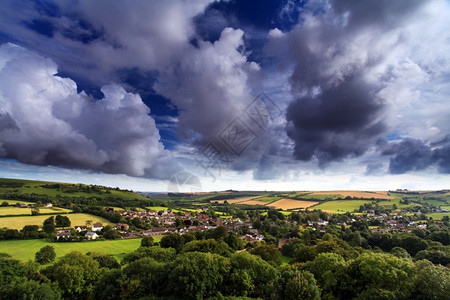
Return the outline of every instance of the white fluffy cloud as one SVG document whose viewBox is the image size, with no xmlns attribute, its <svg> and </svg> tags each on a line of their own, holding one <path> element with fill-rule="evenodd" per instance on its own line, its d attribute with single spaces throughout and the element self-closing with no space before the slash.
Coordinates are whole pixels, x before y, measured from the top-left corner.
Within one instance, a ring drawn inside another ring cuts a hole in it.
<svg viewBox="0 0 450 300">
<path fill-rule="evenodd" d="M 190 45 L 174 64 L 171 64 L 165 73 L 161 74 L 161 79 L 155 87 L 158 92 L 171 100 L 178 108 L 180 112 L 178 127 L 181 135 L 188 138 L 195 137 L 208 141 L 218 135 L 237 115 L 241 114 L 246 105 L 252 100 L 251 91 L 248 82 L 252 73 L 258 71 L 259 67 L 256 63 L 248 62 L 245 54 L 238 50 L 243 47 L 243 31 L 227 28 L 222 31 L 220 39 L 214 43 L 200 41 L 198 48 Z"/>
<path fill-rule="evenodd" d="M 139 95 L 128 93 L 118 85 L 109 85 L 102 88 L 105 98 L 95 101 L 83 92 L 77 93 L 76 84 L 70 79 L 57 76 L 57 65 L 52 61 L 13 44 L 5 44 L 0 47 L 0 140 L 2 144 L 0 154 L 4 157 L 13 158 L 26 163 L 41 165 L 51 165 L 101 171 L 109 173 L 122 173 L 133 176 L 168 177 L 177 165 L 166 169 L 160 165 L 167 166 L 170 158 L 159 141 L 160 137 L 154 121 L 149 115 L 149 109 L 142 101 Z"/>
</svg>

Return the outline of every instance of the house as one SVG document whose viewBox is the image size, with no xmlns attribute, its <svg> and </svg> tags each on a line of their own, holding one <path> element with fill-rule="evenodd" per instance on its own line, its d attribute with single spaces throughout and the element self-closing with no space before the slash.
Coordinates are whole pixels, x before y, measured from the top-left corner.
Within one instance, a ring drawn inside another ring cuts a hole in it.
<svg viewBox="0 0 450 300">
<path fill-rule="evenodd" d="M 101 231 L 103 228 L 102 223 L 94 223 L 92 226 L 92 231 Z"/>
<path fill-rule="evenodd" d="M 144 236 L 155 235 L 163 234 L 168 232 L 168 230 L 169 229 L 156 227 L 145 231 L 143 231 L 143 234 Z"/>
<path fill-rule="evenodd" d="M 65 239 L 70 238 L 71 232 L 71 230 L 69 229 L 59 229 L 61 230 L 57 230 L 57 232 L 56 236 L 57 240 L 60 240 L 61 238 Z"/>
<path fill-rule="evenodd" d="M 44 207 L 48 208 L 52 208 L 52 203 L 46 203 Z"/>
<path fill-rule="evenodd" d="M 85 235 L 85 237 L 89 240 L 95 240 L 99 235 L 95 232 L 87 232 Z"/>
<path fill-rule="evenodd" d="M 87 231 L 88 227 L 83 225 L 78 225 L 80 226 L 75 226 L 74 228 L 77 232 L 86 231 Z"/>
</svg>

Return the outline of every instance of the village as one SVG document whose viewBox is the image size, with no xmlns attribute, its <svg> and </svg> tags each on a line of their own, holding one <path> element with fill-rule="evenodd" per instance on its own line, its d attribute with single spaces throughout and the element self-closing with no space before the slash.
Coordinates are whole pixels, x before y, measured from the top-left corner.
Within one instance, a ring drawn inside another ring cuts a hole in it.
<svg viewBox="0 0 450 300">
<path fill-rule="evenodd" d="M 242 219 L 235 217 L 210 217 L 205 209 L 201 212 L 174 212 L 169 209 L 160 211 L 152 210 L 123 210 L 119 211 L 124 221 L 113 226 L 105 226 L 100 223 L 93 223 L 88 219 L 85 224 L 56 230 L 56 241 L 71 241 L 103 239 L 104 227 L 116 232 L 115 238 L 127 239 L 174 233 L 182 235 L 192 232 L 214 229 L 220 226 L 226 227 L 228 232 L 233 232 L 246 242 L 252 243 L 264 240 L 265 236 L 255 227 L 252 218 Z M 377 215 L 372 211 L 362 214 L 343 214 L 337 215 L 325 214 L 326 220 L 318 218 L 316 213 L 311 219 L 306 212 L 302 212 L 305 222 L 298 221 L 288 217 L 284 221 L 286 226 L 293 229 L 306 228 L 316 231 L 325 232 L 327 226 L 332 225 L 347 227 L 356 222 L 363 222 L 367 224 L 372 232 L 389 233 L 405 233 L 412 232 L 415 228 L 425 230 L 427 226 L 427 220 L 423 220 L 419 215 L 410 216 L 402 215 L 389 215 L 384 213 Z M 269 220 L 271 226 L 277 226 L 275 222 L 271 221 L 265 216 L 261 216 L 261 220 Z M 138 224 L 143 225 L 138 228 Z"/>
</svg>

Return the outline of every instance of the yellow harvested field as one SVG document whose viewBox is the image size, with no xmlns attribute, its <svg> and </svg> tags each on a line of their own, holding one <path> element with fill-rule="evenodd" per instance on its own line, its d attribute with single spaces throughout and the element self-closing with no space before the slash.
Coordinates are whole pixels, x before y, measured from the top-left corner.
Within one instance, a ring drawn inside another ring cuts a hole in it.
<svg viewBox="0 0 450 300">
<path fill-rule="evenodd" d="M 245 201 L 248 201 L 259 197 L 261 196 L 251 196 L 249 197 L 243 197 L 231 199 L 219 200 L 211 200 L 210 203 L 224 203 L 224 201 L 226 201 L 231 204 L 241 203 Z"/>
<path fill-rule="evenodd" d="M 262 201 L 250 200 L 248 201 L 241 202 L 238 204 L 253 205 L 260 205 L 264 206 L 268 203 Z"/>
<path fill-rule="evenodd" d="M 344 197 L 351 196 L 349 197 L 364 198 L 372 198 L 372 197 L 376 199 L 395 199 L 395 197 L 391 196 L 389 196 L 387 191 L 355 191 L 341 190 L 337 190 L 335 191 L 324 191 L 312 192 L 311 195 L 341 195 Z"/>
<path fill-rule="evenodd" d="M 285 198 L 279 200 L 272 203 L 269 203 L 267 206 L 275 207 L 277 209 L 281 209 L 285 210 L 292 209 L 304 209 L 310 207 L 319 203 L 320 202 L 312 201 L 308 201 L 296 200 Z"/>
</svg>

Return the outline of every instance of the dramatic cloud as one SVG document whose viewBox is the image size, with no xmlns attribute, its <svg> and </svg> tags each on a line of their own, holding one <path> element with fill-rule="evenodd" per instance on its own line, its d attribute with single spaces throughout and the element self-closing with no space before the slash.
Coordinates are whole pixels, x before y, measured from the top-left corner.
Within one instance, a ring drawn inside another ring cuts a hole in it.
<svg viewBox="0 0 450 300">
<path fill-rule="evenodd" d="M 159 134 L 153 119 L 147 115 L 151 112 L 138 95 L 128 93 L 118 85 L 109 85 L 102 88 L 105 98 L 95 101 L 83 93 L 77 93 L 76 85 L 72 80 L 56 76 L 57 70 L 56 64 L 23 48 L 10 44 L 5 44 L 0 47 L 0 139 L 2 143 L 0 151 L 3 157 L 13 158 L 25 163 L 40 165 L 51 165 L 101 171 L 109 173 L 122 173 L 134 176 L 165 177 L 170 176 L 166 172 L 173 172 L 175 167 L 167 169 L 169 157 L 159 139 Z M 159 165 L 165 165 L 164 169 Z"/>
<path fill-rule="evenodd" d="M 296 142 L 294 154 L 298 159 L 309 160 L 314 156 L 319 159 L 320 164 L 324 165 L 330 161 L 338 160 L 350 155 L 358 156 L 363 154 L 374 137 L 378 136 L 385 129 L 378 117 L 383 108 L 382 101 L 373 97 L 371 87 L 356 79 L 347 81 L 335 87 L 327 90 L 317 97 L 305 97 L 298 101 L 294 101 L 288 108 L 286 117 L 289 122 L 287 129 L 288 135 Z"/>
<path fill-rule="evenodd" d="M 299 24 L 290 32 L 284 33 L 277 29 L 270 31 L 267 52 L 284 60 L 286 65 L 295 65 L 290 79 L 292 93 L 295 99 L 287 109 L 287 133 L 295 143 L 294 157 L 301 160 L 318 159 L 321 167 L 332 161 L 362 155 L 380 138 L 394 131 L 403 136 L 426 137 L 435 140 L 443 137 L 449 125 L 447 104 L 444 97 L 450 86 L 441 83 L 448 79 L 449 58 L 441 49 L 448 49 L 448 34 L 444 38 L 439 35 L 448 24 L 448 6 L 442 1 L 374 1 L 369 3 L 354 1 L 309 2 L 300 18 Z M 414 125 L 418 113 L 422 116 L 427 127 Z M 427 51 L 428 46 L 425 41 L 436 43 L 437 51 Z M 393 162 L 391 171 L 402 169 Z M 421 170 L 420 164 L 410 170 Z"/>
<path fill-rule="evenodd" d="M 11 37 L 22 45 L 35 49 L 41 55 L 52 57 L 64 72 L 98 84 L 104 84 L 117 79 L 117 70 L 124 69 L 141 68 L 146 70 L 161 69 L 182 51 L 195 34 L 195 27 L 192 21 L 193 17 L 204 10 L 210 1 L 206 0 L 193 3 L 179 0 L 169 1 L 113 1 L 89 1 L 83 0 L 74 2 L 59 1 L 55 3 L 49 2 L 28 2 L 6 1 L 0 9 L 0 32 Z"/>
<path fill-rule="evenodd" d="M 448 135 L 444 139 L 436 143 L 428 144 L 421 140 L 406 138 L 398 143 L 387 143 L 385 140 L 378 143 L 381 149 L 383 155 L 393 155 L 389 163 L 389 171 L 393 174 L 402 174 L 411 171 L 417 171 L 424 170 L 432 166 L 436 165 L 439 172 L 449 174 L 450 172 L 450 140 Z"/>
<path fill-rule="evenodd" d="M 197 48 L 191 45 L 163 74 L 155 87 L 156 91 L 168 98 L 176 105 L 180 113 L 178 126 L 178 132 L 187 139 L 195 138 L 204 142 L 208 142 L 219 135 L 223 129 L 237 117 L 252 100 L 248 83 L 250 74 L 259 71 L 259 66 L 252 62 L 248 62 L 245 54 L 240 51 L 243 47 L 243 31 L 226 28 L 222 33 L 219 40 L 213 43 L 200 41 Z"/>
<path fill-rule="evenodd" d="M 432 151 L 429 146 L 423 143 L 423 141 L 408 138 L 397 144 L 389 145 L 383 152 L 383 154 L 388 155 L 394 154 L 395 156 L 391 158 L 389 165 L 389 171 L 394 174 L 399 174 L 404 173 L 411 170 L 422 170 L 428 168 L 432 162 L 433 155 Z"/>
</svg>

